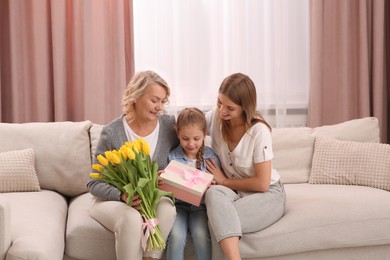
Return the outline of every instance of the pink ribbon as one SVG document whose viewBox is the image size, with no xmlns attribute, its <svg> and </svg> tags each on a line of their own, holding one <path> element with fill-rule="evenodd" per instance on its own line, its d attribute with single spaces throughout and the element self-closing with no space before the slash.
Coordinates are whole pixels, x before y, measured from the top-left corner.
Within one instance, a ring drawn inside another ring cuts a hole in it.
<svg viewBox="0 0 390 260">
<path fill-rule="evenodd" d="M 141 234 L 142 238 L 141 242 L 143 250 L 145 251 L 147 246 L 147 242 L 150 235 L 155 233 L 155 231 L 154 227 L 158 225 L 158 222 L 156 218 L 151 219 L 147 219 L 144 217 L 143 216 L 144 221 L 142 224 Z"/>
<path fill-rule="evenodd" d="M 188 181 L 185 185 L 185 186 L 190 188 L 195 185 L 199 183 L 207 184 L 208 183 L 207 179 L 204 178 L 204 172 L 197 169 L 191 170 L 193 169 L 187 169 L 183 170 L 179 168 L 169 165 L 168 166 L 166 169 L 174 172 L 180 174 L 182 174 L 187 181 L 188 179 Z"/>
<path fill-rule="evenodd" d="M 207 180 L 203 177 L 204 173 L 201 171 L 197 169 L 195 170 L 184 170 L 184 178 L 189 181 L 186 184 L 187 187 L 191 187 L 199 183 L 207 183 Z"/>
</svg>

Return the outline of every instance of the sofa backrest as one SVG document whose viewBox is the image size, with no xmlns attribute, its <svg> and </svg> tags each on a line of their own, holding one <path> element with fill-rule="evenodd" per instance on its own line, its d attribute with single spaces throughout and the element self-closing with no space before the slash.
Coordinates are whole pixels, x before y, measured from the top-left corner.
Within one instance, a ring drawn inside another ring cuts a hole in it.
<svg viewBox="0 0 390 260">
<path fill-rule="evenodd" d="M 273 166 L 281 176 L 282 183 L 303 183 L 308 182 L 311 169 L 311 165 L 314 149 L 314 145 L 315 137 L 320 136 L 324 136 L 341 140 L 357 141 L 362 142 L 374 142 L 378 143 L 380 139 L 378 120 L 373 117 L 365 117 L 367 118 L 356 119 L 333 125 L 329 125 L 313 128 L 306 127 L 288 128 L 274 128 L 272 132 L 274 158 L 273 161 Z"/>
<path fill-rule="evenodd" d="M 273 167 L 280 173 L 283 183 L 303 183 L 308 182 L 311 169 L 311 165 L 314 148 L 315 136 L 325 136 L 335 138 L 341 140 L 345 140 L 365 142 L 379 142 L 379 129 L 378 120 L 372 116 L 360 119 L 356 119 L 333 125 L 329 125 L 313 128 L 306 127 L 286 128 L 273 128 L 272 133 L 274 158 L 273 159 Z M 92 157 L 95 150 L 103 125 L 94 124 L 91 128 L 91 151 Z M 211 141 L 208 135 L 205 141 L 206 145 L 210 146 Z"/>
<path fill-rule="evenodd" d="M 86 185 L 91 165 L 91 148 L 89 132 L 92 124 L 89 120 L 82 122 L 47 122 L 15 124 L 0 123 L 0 152 L 33 148 L 35 157 L 35 165 L 39 182 L 41 189 L 53 190 L 70 197 L 76 196 L 87 191 Z"/>
</svg>

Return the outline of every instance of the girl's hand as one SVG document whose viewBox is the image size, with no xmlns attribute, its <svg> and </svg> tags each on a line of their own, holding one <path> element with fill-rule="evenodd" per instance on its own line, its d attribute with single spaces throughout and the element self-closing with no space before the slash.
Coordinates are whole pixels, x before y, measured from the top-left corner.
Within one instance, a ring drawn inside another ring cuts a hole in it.
<svg viewBox="0 0 390 260">
<path fill-rule="evenodd" d="M 140 203 L 143 201 L 139 199 L 139 195 L 137 194 L 135 194 L 131 203 L 130 206 L 138 210 L 142 209 L 141 208 Z M 127 201 L 128 196 L 127 195 L 124 191 L 121 196 L 121 200 L 126 203 Z"/>
<path fill-rule="evenodd" d="M 158 186 L 162 186 L 164 183 L 163 179 L 159 176 L 165 171 L 163 170 L 159 170 L 157 173 L 159 177 L 158 178 Z"/>
<path fill-rule="evenodd" d="M 224 182 L 227 178 L 221 170 L 213 159 L 210 159 L 206 160 L 206 168 L 210 173 L 214 175 L 214 178 L 215 184 L 223 185 Z"/>
</svg>

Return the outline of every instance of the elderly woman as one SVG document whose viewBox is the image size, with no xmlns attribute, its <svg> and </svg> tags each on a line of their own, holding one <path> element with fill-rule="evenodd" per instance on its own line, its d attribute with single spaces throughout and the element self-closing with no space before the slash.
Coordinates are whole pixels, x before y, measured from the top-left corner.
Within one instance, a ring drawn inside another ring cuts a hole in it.
<svg viewBox="0 0 390 260">
<path fill-rule="evenodd" d="M 122 101 L 125 113 L 103 128 L 96 150 L 93 163 L 97 163 L 96 156 L 108 150 L 117 150 L 127 141 L 131 142 L 141 137 L 149 143 L 151 151 L 150 155 L 153 160 L 157 162 L 159 169 L 164 169 L 168 162 L 168 155 L 171 149 L 179 144 L 175 130 L 175 117 L 160 114 L 168 100 L 170 89 L 166 82 L 156 73 L 152 71 L 144 71 L 135 74 L 130 81 L 124 93 Z M 91 216 L 115 234 L 116 242 L 116 255 L 118 260 L 141 259 L 160 259 L 163 251 L 142 251 L 141 241 L 142 218 L 138 210 L 141 202 L 136 194 L 130 206 L 126 204 L 127 196 L 112 185 L 107 185 L 104 181 L 90 178 L 87 185 L 90 192 L 97 198 L 91 210 Z M 157 207 L 157 219 L 165 241 L 175 221 L 176 210 L 169 198 L 163 196 Z"/>
</svg>

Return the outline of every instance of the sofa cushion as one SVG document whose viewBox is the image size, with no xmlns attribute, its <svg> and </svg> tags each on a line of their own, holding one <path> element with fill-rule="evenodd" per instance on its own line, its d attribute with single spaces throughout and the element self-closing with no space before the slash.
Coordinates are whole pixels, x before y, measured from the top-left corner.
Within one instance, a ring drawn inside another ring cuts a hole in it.
<svg viewBox="0 0 390 260">
<path fill-rule="evenodd" d="M 259 232 L 244 234 L 240 241 L 240 248 L 243 258 L 257 258 L 269 256 L 276 256 L 320 250 L 357 247 L 361 246 L 388 245 L 390 241 L 390 192 L 369 187 L 342 185 L 318 185 L 306 183 L 302 184 L 285 184 L 287 198 L 286 211 L 284 216 L 278 221 L 269 227 Z"/>
<path fill-rule="evenodd" d="M 371 117 L 356 119 L 344 122 L 339 124 L 323 126 L 314 128 L 305 127 L 289 128 L 275 128 L 272 130 L 273 148 L 274 155 L 273 162 L 273 166 L 281 176 L 282 183 L 303 183 L 308 182 L 311 168 L 315 137 L 322 136 L 344 140 L 364 142 L 379 142 L 379 130 L 378 119 Z"/>
<path fill-rule="evenodd" d="M 35 160 L 34 153 L 33 149 L 29 148 L 27 149 L 14 151 L 2 152 L 0 154 L 0 192 L 7 192 L 30 191 L 39 191 L 40 189 L 39 183 L 35 168 Z"/>
<path fill-rule="evenodd" d="M 309 183 L 316 184 L 333 184 L 356 185 L 368 186 L 385 190 L 390 191 L 390 144 L 366 143 L 350 141 L 342 141 L 332 138 L 316 137 L 312 167 Z"/>
<path fill-rule="evenodd" d="M 22 192 L 4 193 L 0 194 L 2 199 L 9 201 L 10 205 L 11 231 L 11 236 L 12 244 L 7 253 L 7 260 L 38 259 L 36 260 L 62 259 L 65 247 L 64 240 L 67 212 L 67 201 L 63 196 L 55 192 L 46 190 L 38 192 Z"/>
<path fill-rule="evenodd" d="M 115 235 L 94 219 L 90 217 L 90 210 L 95 200 L 93 196 L 89 193 L 85 193 L 74 198 L 70 201 L 68 215 L 68 220 L 66 234 L 66 247 L 65 252 L 67 256 L 76 259 L 89 259 L 100 260 L 115 259 Z"/>
<path fill-rule="evenodd" d="M 92 124 L 89 120 L 82 122 L 55 122 L 14 124 L 0 123 L 0 152 L 30 148 L 34 150 L 36 162 L 36 169 L 41 189 L 45 189 L 57 191 L 68 196 L 75 196 L 87 191 L 86 185 L 91 165 L 91 159 L 89 130 Z"/>
</svg>

